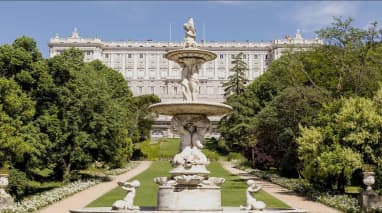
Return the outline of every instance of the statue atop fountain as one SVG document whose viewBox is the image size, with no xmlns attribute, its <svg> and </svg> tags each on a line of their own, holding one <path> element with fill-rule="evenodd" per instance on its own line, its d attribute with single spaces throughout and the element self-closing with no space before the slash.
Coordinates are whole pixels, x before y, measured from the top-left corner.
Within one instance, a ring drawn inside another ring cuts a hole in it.
<svg viewBox="0 0 382 213">
<path fill-rule="evenodd" d="M 192 17 L 189 17 L 189 18 L 188 22 L 183 25 L 183 26 L 185 30 L 185 48 L 187 48 L 191 47 L 196 48 L 196 40 L 195 42 L 196 36 L 196 31 L 194 26 L 194 22 Z"/>
</svg>

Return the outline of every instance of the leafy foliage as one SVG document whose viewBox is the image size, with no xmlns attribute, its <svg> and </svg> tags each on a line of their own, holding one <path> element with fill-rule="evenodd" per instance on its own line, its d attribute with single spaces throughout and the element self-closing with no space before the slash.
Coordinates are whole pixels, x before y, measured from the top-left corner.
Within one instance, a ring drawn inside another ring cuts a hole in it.
<svg viewBox="0 0 382 213">
<path fill-rule="evenodd" d="M 340 192 L 344 192 L 344 187 L 349 181 L 355 171 L 362 168 L 363 164 L 368 164 L 377 165 L 381 160 L 382 151 L 380 137 L 382 129 L 382 116 L 378 111 L 376 106 L 371 99 L 357 97 L 355 98 L 341 99 L 330 104 L 324 107 L 314 127 L 301 127 L 302 131 L 301 137 L 297 139 L 299 145 L 298 152 L 300 157 L 304 163 L 303 176 L 313 182 L 331 188 L 335 185 Z"/>
<path fill-rule="evenodd" d="M 223 118 L 218 129 L 221 133 L 219 143 L 224 145 L 230 152 L 241 152 L 255 166 L 261 168 L 276 167 L 279 173 L 284 176 L 298 177 L 302 175 L 316 185 L 327 184 L 323 186 L 343 193 L 346 184 L 361 171 L 363 164 L 371 164 L 375 166 L 377 173 L 381 167 L 382 162 L 379 158 L 380 152 L 380 110 L 382 93 L 377 91 L 382 80 L 382 69 L 380 65 L 382 54 L 381 31 L 376 23 L 371 23 L 368 29 L 362 29 L 352 26 L 352 19 L 345 19 L 335 18 L 333 24 L 325 28 L 317 31 L 317 35 L 326 42 L 322 45 L 300 50 L 296 47 L 285 49 L 281 58 L 272 62 L 266 72 L 248 85 L 244 92 L 227 96 L 227 104 L 232 105 L 234 109 L 231 114 Z"/>
<path fill-rule="evenodd" d="M 10 180 L 13 187 L 11 191 L 19 198 L 34 192 L 31 188 L 39 187 L 38 181 L 69 181 L 74 171 L 85 169 L 92 163 L 96 161 L 103 162 L 112 167 L 120 167 L 131 158 L 133 150 L 133 142 L 139 142 L 141 138 L 146 138 L 152 123 L 152 117 L 143 116 L 149 104 L 160 100 L 155 95 L 144 98 L 134 98 L 126 81 L 121 74 L 105 66 L 99 60 L 88 63 L 83 62 L 83 52 L 74 48 L 66 50 L 62 54 L 49 59 L 43 59 L 33 39 L 24 36 L 15 40 L 13 44 L 0 46 L 0 167 L 9 165 L 12 169 Z M 26 179 L 25 184 L 32 183 L 24 186 L 17 183 L 17 179 Z"/>
</svg>

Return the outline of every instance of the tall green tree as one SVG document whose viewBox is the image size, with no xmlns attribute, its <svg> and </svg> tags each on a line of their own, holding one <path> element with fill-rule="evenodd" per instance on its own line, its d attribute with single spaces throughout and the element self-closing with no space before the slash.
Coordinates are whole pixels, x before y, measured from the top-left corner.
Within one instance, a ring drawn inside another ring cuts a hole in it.
<svg viewBox="0 0 382 213">
<path fill-rule="evenodd" d="M 336 80 L 334 80 L 336 85 L 334 92 L 335 97 L 347 96 L 353 94 L 361 96 L 365 96 L 372 97 L 374 92 L 378 89 L 378 83 L 374 80 L 382 79 L 379 60 L 381 57 L 380 52 L 376 51 L 380 46 L 382 32 L 379 28 L 377 22 L 372 22 L 366 30 L 352 26 L 354 20 L 351 18 L 344 19 L 338 18 L 334 18 L 334 22 L 330 26 L 316 32 L 320 38 L 324 40 L 326 44 L 320 48 L 335 71 Z"/>
<path fill-rule="evenodd" d="M 243 53 L 240 53 L 236 55 L 232 61 L 232 66 L 230 70 L 233 73 L 228 77 L 228 81 L 223 84 L 224 90 L 224 96 L 228 96 L 232 94 L 236 94 L 239 95 L 244 92 L 247 82 L 248 84 L 248 80 L 246 77 L 246 71 L 248 71 L 248 67 L 246 63 L 243 60 Z"/>
</svg>

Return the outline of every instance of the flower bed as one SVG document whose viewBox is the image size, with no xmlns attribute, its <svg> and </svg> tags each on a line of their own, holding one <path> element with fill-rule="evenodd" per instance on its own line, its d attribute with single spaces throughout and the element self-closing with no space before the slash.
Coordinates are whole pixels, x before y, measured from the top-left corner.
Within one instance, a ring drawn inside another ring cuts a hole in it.
<svg viewBox="0 0 382 213">
<path fill-rule="evenodd" d="M 97 179 L 93 179 L 95 180 L 77 181 L 73 182 L 61 187 L 56 188 L 42 193 L 37 195 L 30 196 L 21 201 L 16 203 L 12 206 L 5 209 L 1 209 L 0 212 L 4 213 L 13 212 L 32 212 L 37 210 L 41 208 L 56 202 L 64 198 L 83 190 L 95 185 L 101 181 Z"/>
<path fill-rule="evenodd" d="M 320 192 L 315 189 L 309 182 L 304 179 L 288 178 L 281 177 L 277 174 L 261 170 L 248 168 L 248 166 L 240 169 L 242 169 L 249 173 L 271 182 L 279 185 L 297 193 L 301 195 L 306 196 L 312 199 L 320 202 L 328 206 L 341 210 L 345 212 L 361 212 L 360 207 L 356 198 L 353 198 L 347 195 L 335 195 L 333 194 Z"/>
</svg>

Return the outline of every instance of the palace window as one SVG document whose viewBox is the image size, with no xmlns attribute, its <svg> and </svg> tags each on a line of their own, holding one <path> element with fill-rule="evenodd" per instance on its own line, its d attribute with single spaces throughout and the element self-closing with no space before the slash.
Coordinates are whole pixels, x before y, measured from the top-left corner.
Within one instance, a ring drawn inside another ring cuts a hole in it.
<svg viewBox="0 0 382 213">
<path fill-rule="evenodd" d="M 175 88 L 174 86 L 174 94 L 177 94 L 177 90 L 178 91 L 176 86 Z"/>
<path fill-rule="evenodd" d="M 258 59 L 258 55 L 256 53 L 254 56 L 254 59 Z"/>
<path fill-rule="evenodd" d="M 132 58 L 132 54 L 129 53 L 128 56 L 128 58 Z"/>
<path fill-rule="evenodd" d="M 154 94 L 154 87 L 152 85 L 150 88 L 152 94 Z"/>
<path fill-rule="evenodd" d="M 139 89 L 139 93 L 141 94 L 143 91 L 143 87 L 142 86 L 138 87 Z"/>
<path fill-rule="evenodd" d="M 220 54 L 220 59 L 223 59 L 224 57 L 224 55 L 222 54 Z"/>
<path fill-rule="evenodd" d="M 268 55 L 265 55 L 265 59 L 268 59 Z"/>
<path fill-rule="evenodd" d="M 143 58 L 143 54 L 142 53 L 138 56 L 141 58 Z"/>
<path fill-rule="evenodd" d="M 244 53 L 243 55 L 243 59 L 246 59 L 246 55 Z"/>
<path fill-rule="evenodd" d="M 109 58 L 109 54 L 105 54 L 105 58 Z"/>
</svg>

